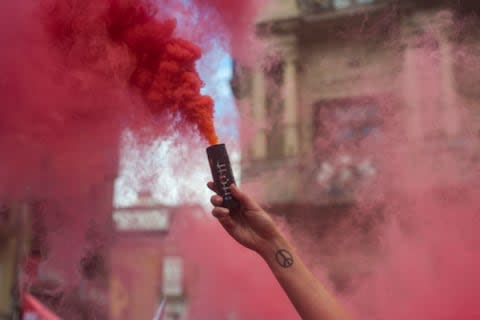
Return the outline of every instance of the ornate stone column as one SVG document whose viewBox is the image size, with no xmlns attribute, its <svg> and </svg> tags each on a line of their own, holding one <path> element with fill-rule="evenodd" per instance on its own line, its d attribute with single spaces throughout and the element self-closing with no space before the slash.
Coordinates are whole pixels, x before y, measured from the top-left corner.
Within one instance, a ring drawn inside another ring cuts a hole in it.
<svg viewBox="0 0 480 320">
<path fill-rule="evenodd" d="M 267 141 L 265 129 L 266 114 L 265 105 L 266 100 L 265 81 L 265 77 L 262 69 L 260 68 L 254 71 L 253 77 L 252 90 L 252 116 L 254 120 L 256 125 L 260 126 L 257 130 L 251 146 L 251 156 L 253 160 L 258 160 L 265 159 L 267 154 Z"/>
<path fill-rule="evenodd" d="M 429 123 L 433 122 L 437 123 L 437 130 L 451 139 L 459 134 L 461 122 L 455 85 L 454 62 L 450 34 L 453 26 L 452 13 L 448 10 L 438 12 L 428 12 L 411 16 L 404 25 L 404 37 L 406 45 L 405 53 L 404 78 L 405 95 L 408 109 L 408 124 L 407 129 L 409 137 L 414 140 L 429 134 L 423 128 Z M 423 81 L 419 72 L 418 68 L 424 67 L 420 63 L 430 63 L 431 69 L 438 68 L 438 78 L 434 79 L 431 83 Z M 438 92 L 438 100 L 432 101 L 428 99 L 433 91 Z M 426 112 L 422 112 L 428 103 L 435 104 Z M 434 43 L 435 47 L 429 48 L 425 41 Z"/>
<path fill-rule="evenodd" d="M 442 120 L 445 132 L 448 138 L 455 138 L 459 133 L 461 122 L 460 110 L 457 105 L 458 103 L 457 94 L 455 88 L 454 57 L 453 58 L 452 44 L 450 40 L 450 35 L 453 28 L 453 21 L 452 12 L 448 11 L 444 11 L 437 14 L 435 18 L 435 22 L 437 31 L 437 36 L 439 44 L 439 52 L 440 66 L 442 75 L 441 82 L 441 89 L 443 93 Z"/>
<path fill-rule="evenodd" d="M 420 27 L 412 17 L 407 17 L 402 27 L 402 35 L 405 48 L 402 80 L 403 84 L 403 96 L 405 100 L 405 108 L 404 115 L 406 136 L 410 142 L 417 141 L 424 136 L 421 113 L 421 88 L 417 74 L 417 58 L 420 54 L 418 46 L 416 33 L 418 33 Z"/>
<path fill-rule="evenodd" d="M 289 157 L 297 155 L 299 151 L 298 116 L 299 111 L 298 100 L 297 74 L 298 62 L 297 39 L 294 34 L 290 34 L 290 35 L 282 37 L 279 44 L 280 45 L 285 64 L 284 71 L 284 85 L 283 89 L 284 101 L 284 126 L 285 130 L 284 151 L 284 156 Z"/>
</svg>

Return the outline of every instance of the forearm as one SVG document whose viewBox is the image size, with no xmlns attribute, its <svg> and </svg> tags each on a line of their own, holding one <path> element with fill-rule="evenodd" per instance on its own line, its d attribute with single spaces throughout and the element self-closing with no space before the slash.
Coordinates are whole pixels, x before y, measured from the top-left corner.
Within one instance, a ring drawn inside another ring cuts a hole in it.
<svg viewBox="0 0 480 320">
<path fill-rule="evenodd" d="M 336 300 L 314 276 L 306 267 L 296 253 L 293 247 L 282 236 L 278 236 L 275 240 L 265 245 L 259 250 L 259 254 L 262 256 L 269 266 L 303 320 L 344 320 L 351 319 L 344 309 L 340 306 Z"/>
</svg>

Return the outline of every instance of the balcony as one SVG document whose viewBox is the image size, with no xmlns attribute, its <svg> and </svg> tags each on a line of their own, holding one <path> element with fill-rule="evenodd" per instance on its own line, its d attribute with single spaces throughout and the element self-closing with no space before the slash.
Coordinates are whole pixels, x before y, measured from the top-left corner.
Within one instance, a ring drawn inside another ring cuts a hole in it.
<svg viewBox="0 0 480 320">
<path fill-rule="evenodd" d="M 392 1 L 390 0 L 297 0 L 298 5 L 300 9 L 303 13 L 317 13 L 327 11 L 343 9 L 354 8 L 358 9 L 358 7 L 364 6 L 368 6 L 382 4 Z"/>
<path fill-rule="evenodd" d="M 258 21 L 257 26 L 261 35 L 266 32 L 283 33 L 295 30 L 300 26 L 305 24 L 335 20 L 343 17 L 348 19 L 353 16 L 360 16 L 372 13 L 381 12 L 392 7 L 392 5 L 402 5 L 402 7 L 414 0 L 292 0 L 294 6 L 273 10 L 277 13 L 271 13 L 267 14 Z M 280 10 L 281 14 L 276 12 Z M 295 10 L 291 9 L 295 6 Z"/>
<path fill-rule="evenodd" d="M 343 17 L 347 17 L 372 13 L 379 12 L 388 8 L 395 4 L 400 4 L 404 5 L 409 1 L 389 0 L 297 0 L 298 7 L 302 17 L 305 22 L 322 21 L 326 21 Z"/>
<path fill-rule="evenodd" d="M 418 9 L 446 5 L 460 10 L 471 11 L 480 11 L 480 3 L 476 0 L 459 0 L 455 1 L 443 0 L 296 0 L 300 12 L 305 15 L 329 13 L 354 13 L 360 11 L 368 11 L 380 9 L 390 4 L 395 4 L 401 7 L 414 8 Z"/>
</svg>

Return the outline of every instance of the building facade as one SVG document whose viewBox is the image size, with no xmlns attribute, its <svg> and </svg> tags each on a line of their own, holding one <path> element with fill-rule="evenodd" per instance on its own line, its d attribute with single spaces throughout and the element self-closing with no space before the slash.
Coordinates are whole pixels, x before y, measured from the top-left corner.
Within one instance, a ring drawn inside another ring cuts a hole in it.
<svg viewBox="0 0 480 320">
<path fill-rule="evenodd" d="M 328 240 L 323 248 L 318 248 L 318 237 L 325 237 L 338 220 L 355 210 L 355 196 L 365 183 L 375 180 L 382 163 L 371 154 L 372 143 L 379 145 L 392 130 L 393 123 L 402 122 L 402 133 L 395 133 L 408 142 L 426 141 L 435 148 L 451 148 L 457 145 L 474 144 L 477 151 L 480 119 L 480 78 L 478 74 L 479 25 L 473 14 L 479 10 L 480 4 L 474 1 L 315 0 L 277 0 L 272 2 L 258 18 L 256 29 L 259 38 L 266 42 L 268 48 L 256 66 L 235 66 L 232 88 L 242 107 L 240 111 L 250 114 L 244 121 L 253 121 L 256 127 L 255 133 L 241 137 L 247 148 L 242 155 L 242 180 L 260 179 L 266 190 L 266 199 L 271 206 L 271 211 L 285 217 L 305 242 L 333 258 L 321 261 L 332 269 L 349 269 L 335 252 L 328 253 Z M 383 205 L 381 199 L 371 209 L 381 215 Z M 361 221 L 367 234 L 372 221 Z M 332 275 L 341 287 L 342 275 Z"/>
<path fill-rule="evenodd" d="M 172 233 L 181 219 L 177 214 L 181 208 L 163 206 L 154 200 L 148 192 L 141 192 L 137 203 L 132 206 L 116 209 L 113 214 L 113 220 L 115 228 L 115 238 L 109 254 L 109 263 L 111 267 L 110 284 L 110 319 L 114 320 L 131 319 L 145 319 L 152 318 L 155 313 L 155 308 L 159 307 L 164 299 L 166 300 L 163 319 L 168 320 L 183 319 L 187 311 L 187 285 L 185 279 L 185 260 L 177 246 L 178 239 L 172 239 Z M 198 208 L 192 208 L 186 211 L 201 210 Z"/>
</svg>

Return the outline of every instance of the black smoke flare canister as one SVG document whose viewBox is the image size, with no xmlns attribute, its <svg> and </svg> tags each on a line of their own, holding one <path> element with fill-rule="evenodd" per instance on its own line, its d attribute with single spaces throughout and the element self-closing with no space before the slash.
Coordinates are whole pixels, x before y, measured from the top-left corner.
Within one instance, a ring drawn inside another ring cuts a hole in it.
<svg viewBox="0 0 480 320">
<path fill-rule="evenodd" d="M 230 188 L 231 184 L 235 184 L 235 181 L 228 154 L 226 148 L 225 144 L 217 144 L 211 146 L 207 148 L 207 154 L 212 175 L 216 189 L 218 194 L 223 197 L 222 207 L 231 209 L 238 208 L 239 204 L 237 200 L 233 198 Z"/>
</svg>

